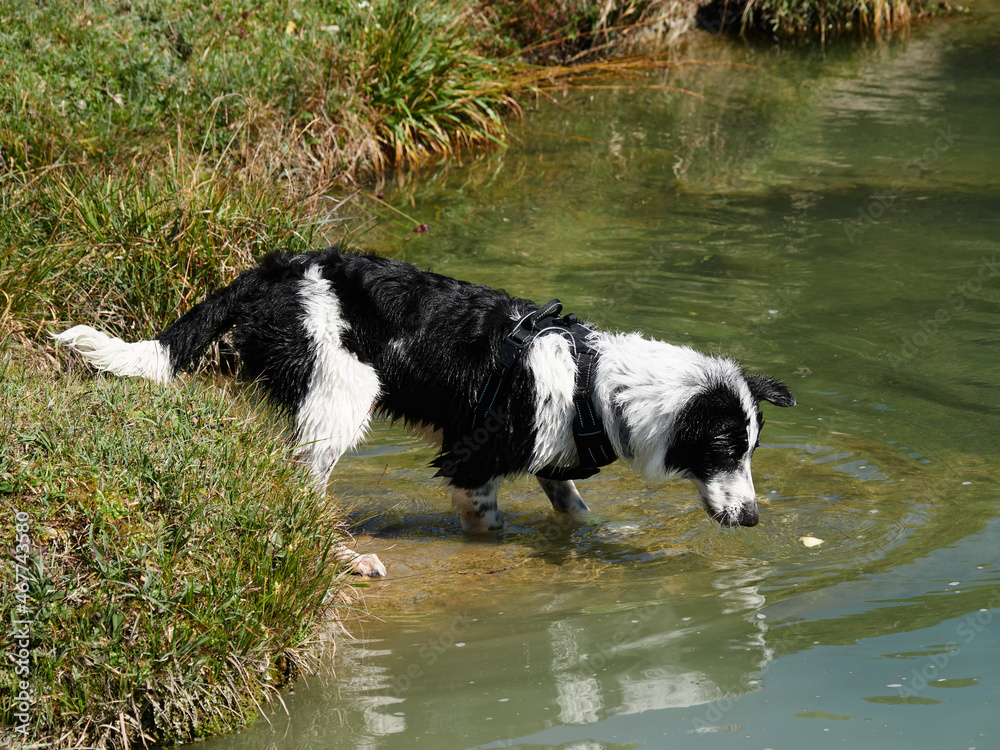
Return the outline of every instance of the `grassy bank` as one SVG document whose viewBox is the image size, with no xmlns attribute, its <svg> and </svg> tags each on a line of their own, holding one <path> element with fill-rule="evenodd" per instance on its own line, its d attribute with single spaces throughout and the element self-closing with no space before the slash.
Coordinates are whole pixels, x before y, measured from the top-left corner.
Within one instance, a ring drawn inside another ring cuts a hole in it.
<svg viewBox="0 0 1000 750">
<path fill-rule="evenodd" d="M 343 532 L 335 516 L 294 466 L 281 458 L 288 451 L 261 406 L 246 392 L 228 393 L 207 382 L 178 389 L 70 372 L 37 371 L 9 350 L 0 353 L 0 401 L 5 407 L 0 433 L 0 535 L 5 540 L 4 587 L 0 611 L 7 635 L 23 630 L 23 640 L 5 639 L 5 656 L 28 649 L 22 676 L 13 669 L 0 670 L 1 720 L 14 744 L 28 739 L 62 746 L 110 747 L 186 741 L 243 726 L 309 658 L 317 630 L 339 600 L 330 598 L 346 577 L 329 553 Z M 25 712 L 13 701 L 27 682 L 32 698 Z"/>
<path fill-rule="evenodd" d="M 127 162 L 137 155 L 164 158 L 171 154 L 210 154 L 223 161 L 228 170 L 256 177 L 276 175 L 320 187 L 384 169 L 388 163 L 497 139 L 503 133 L 501 117 L 514 103 L 500 62 L 478 56 L 463 19 L 442 4 L 386 2 L 362 3 L 327 0 L 242 4 L 225 0 L 206 2 L 87 2 L 13 0 L 3 12 L 0 42 L 0 75 L 5 81 L 0 126 L 5 164 L 31 169 L 59 162 L 105 161 Z"/>
<path fill-rule="evenodd" d="M 0 724 L 30 730 L 25 738 L 62 747 L 127 747 L 141 741 L 169 744 L 236 729 L 254 717 L 308 658 L 318 633 L 325 628 L 346 578 L 328 553 L 344 535 L 337 516 L 287 458 L 289 447 L 270 416 L 246 390 L 220 391 L 212 382 L 175 389 L 93 375 L 53 356 L 43 337 L 70 320 L 93 323 L 131 338 L 148 335 L 275 246 L 302 250 L 318 241 L 323 216 L 291 202 L 286 185 L 247 182 L 193 159 L 186 165 L 143 162 L 21 172 L 8 182 L 0 225 L 0 423 L 0 535 L 9 542 L 28 536 L 22 557 L 0 560 L 3 588 L 0 612 L 9 636 L 15 619 L 30 620 L 26 667 L 33 699 L 25 720 L 12 700 L 23 679 L 7 669 L 0 680 Z"/>
<path fill-rule="evenodd" d="M 24 338 L 37 339 L 44 325 L 70 319 L 103 319 L 116 334 L 156 331 L 192 299 L 225 282 L 266 250 L 307 247 L 340 237 L 333 209 L 356 181 L 382 173 L 387 167 L 447 154 L 456 149 L 504 141 L 503 116 L 517 110 L 511 91 L 531 77 L 507 71 L 508 64 L 476 53 L 477 28 L 449 6 L 423 3 L 315 1 L 257 4 L 250 11 L 233 2 L 125 3 L 15 0 L 0 11 L 0 285 L 0 327 Z"/>
<path fill-rule="evenodd" d="M 278 248 L 300 249 L 339 239 L 347 231 L 334 210 L 359 181 L 379 176 L 387 168 L 444 156 L 458 149 L 504 143 L 506 119 L 518 113 L 514 93 L 581 70 L 525 66 L 508 53 L 518 40 L 501 16 L 491 20 L 476 6 L 378 1 L 373 4 L 324 0 L 259 4 L 248 10 L 228 0 L 207 3 L 36 2 L 16 0 L 0 12 L 0 212 L 0 327 L 22 340 L 38 340 L 46 327 L 70 321 L 98 321 L 118 335 L 148 334 L 159 329 L 192 301 L 224 283 L 266 251 Z M 364 223 L 365 207 L 355 200 L 349 214 Z M 608 17 L 625 23 L 633 17 L 620 14 Z"/>
</svg>

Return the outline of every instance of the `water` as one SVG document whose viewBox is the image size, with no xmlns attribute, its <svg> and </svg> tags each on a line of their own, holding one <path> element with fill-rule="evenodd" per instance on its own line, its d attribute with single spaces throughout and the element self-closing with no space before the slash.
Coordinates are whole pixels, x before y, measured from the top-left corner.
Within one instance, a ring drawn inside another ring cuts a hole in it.
<svg viewBox="0 0 1000 750">
<path fill-rule="evenodd" d="M 432 230 L 416 236 L 409 218 L 385 223 L 365 240 L 383 253 L 543 302 L 551 298 L 607 329 L 629 329 L 739 358 L 748 368 L 785 379 L 801 404 L 792 410 L 764 407 L 768 424 L 753 466 L 763 519 L 757 528 L 723 532 L 705 516 L 689 483 L 647 487 L 618 465 L 579 485 L 595 517 L 567 528 L 552 515 L 540 490 L 527 480 L 513 483 L 500 498 L 509 528 L 497 542 L 466 539 L 427 463 L 433 453 L 407 434 L 381 425 L 367 448 L 339 465 L 335 491 L 354 511 L 363 547 L 382 552 L 392 578 L 372 588 L 366 604 L 376 616 L 349 626 L 357 640 L 341 640 L 329 675 L 301 683 L 285 699 L 292 719 L 279 710 L 244 733 L 210 743 L 211 747 L 436 748 L 835 747 L 988 748 L 1000 738 L 1000 627 L 998 475 L 1000 323 L 1000 5 L 976 5 L 976 18 L 932 24 L 901 40 L 785 51 L 703 42 L 687 54 L 729 66 L 697 65 L 543 98 L 525 116 L 520 146 L 438 169 L 386 188 L 387 200 Z M 705 98 L 665 90 L 663 85 L 687 89 Z"/>
</svg>

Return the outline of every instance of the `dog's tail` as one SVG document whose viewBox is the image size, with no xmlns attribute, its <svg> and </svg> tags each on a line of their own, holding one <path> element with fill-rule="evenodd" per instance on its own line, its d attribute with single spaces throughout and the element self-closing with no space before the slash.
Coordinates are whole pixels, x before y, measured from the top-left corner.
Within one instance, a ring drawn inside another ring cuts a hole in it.
<svg viewBox="0 0 1000 750">
<path fill-rule="evenodd" d="M 140 377 L 163 383 L 173 380 L 180 371 L 196 362 L 207 348 L 235 324 L 237 311 L 250 271 L 240 276 L 229 286 L 215 293 L 194 307 L 169 326 L 155 339 L 128 343 L 119 338 L 109 336 L 89 326 L 79 325 L 52 336 L 57 342 L 70 348 L 96 369 L 121 376 Z"/>
</svg>

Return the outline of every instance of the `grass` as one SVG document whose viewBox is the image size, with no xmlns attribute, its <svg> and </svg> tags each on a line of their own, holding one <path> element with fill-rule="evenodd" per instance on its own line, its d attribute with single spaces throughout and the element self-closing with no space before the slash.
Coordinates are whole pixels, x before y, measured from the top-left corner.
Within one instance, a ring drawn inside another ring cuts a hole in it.
<svg viewBox="0 0 1000 750">
<path fill-rule="evenodd" d="M 346 579 L 329 549 L 344 536 L 335 513 L 287 458 L 289 447 L 260 405 L 246 391 L 221 392 L 210 383 L 179 390 L 60 371 L 43 337 L 71 321 L 91 323 L 132 339 L 149 336 L 211 289 L 220 287 L 267 250 L 305 249 L 333 230 L 317 218 L 327 201 L 295 202 L 287 182 L 253 182 L 224 168 L 223 157 L 177 152 L 164 161 L 136 156 L 124 164 L 89 161 L 12 170 L 2 175 L 0 237 L 0 466 L 0 536 L 13 541 L 19 513 L 28 518 L 28 589 L 19 601 L 13 557 L 0 561 L 4 583 L 0 614 L 9 625 L 22 604 L 31 623 L 30 682 L 35 697 L 28 726 L 15 717 L 13 670 L 0 677 L 0 725 L 25 727 L 30 738 L 57 747 L 128 747 L 138 743 L 173 744 L 240 728 L 308 661 Z"/>
<path fill-rule="evenodd" d="M 98 322 L 121 335 L 149 335 L 192 305 L 208 290 L 220 287 L 266 252 L 279 248 L 299 250 L 312 246 L 321 225 L 304 213 L 278 185 L 247 183 L 195 165 L 155 165 L 141 159 L 119 168 L 109 165 L 88 169 L 65 167 L 18 175 L 1 200 L 4 217 L 0 228 L 0 289 L 5 297 L 7 329 L 38 337 L 46 326 L 73 319 Z"/>
<path fill-rule="evenodd" d="M 675 6 L 683 4 L 669 0 L 603 0 L 596 2 L 588 0 L 492 0 L 482 3 L 483 12 L 488 19 L 490 28 L 495 30 L 493 49 L 500 54 L 516 55 L 535 64 L 558 65 L 598 59 L 625 49 L 632 33 L 642 28 L 659 28 L 661 32 L 675 19 Z"/>
<path fill-rule="evenodd" d="M 502 144 L 505 133 L 503 114 L 519 109 L 511 94 L 513 71 L 504 72 L 504 62 L 488 60 L 474 53 L 470 46 L 466 29 L 457 19 L 419 14 L 405 2 L 374 19 L 361 41 L 362 57 L 367 65 L 362 76 L 364 94 L 368 105 L 377 112 L 380 126 L 379 140 L 388 148 L 396 164 L 418 161 L 425 155 L 449 154 L 458 148 L 491 143 Z"/>
<path fill-rule="evenodd" d="M 164 157 L 170 151 L 224 156 L 226 171 L 291 177 L 317 190 L 379 172 L 389 166 L 471 143 L 501 139 L 501 115 L 515 105 L 503 63 L 480 57 L 459 18 L 444 4 L 377 0 L 371 4 L 330 0 L 244 5 L 228 0 L 155 2 L 89 2 L 13 0 L 0 15 L 0 76 L 6 84 L 0 92 L 0 145 L 5 163 L 29 169 L 70 161 L 129 161 L 136 155 Z"/>
<path fill-rule="evenodd" d="M 714 0 L 701 14 L 713 18 L 714 28 L 727 27 L 747 36 L 808 37 L 824 41 L 829 37 L 841 35 L 882 36 L 898 31 L 908 29 L 914 20 L 943 12 L 943 6 L 929 0 Z"/>
<path fill-rule="evenodd" d="M 478 56 L 460 18 L 444 4 L 377 1 L 370 5 L 329 0 L 256 4 L 251 11 L 229 1 L 149 3 L 14 0 L 0 11 L 0 258 L 0 329 L 26 340 L 37 340 L 46 326 L 70 320 L 100 321 L 119 335 L 154 332 L 208 290 L 219 287 L 266 252 L 281 248 L 302 249 L 344 237 L 344 225 L 332 211 L 350 192 L 343 188 L 391 167 L 447 155 L 458 149 L 505 142 L 504 116 L 516 112 L 510 64 Z"/>
<path fill-rule="evenodd" d="M 6 578 L 0 612 L 8 630 L 15 619 L 30 621 L 30 681 L 35 698 L 29 711 L 30 735 L 66 747 L 105 747 L 184 742 L 240 727 L 292 676 L 308 664 L 317 632 L 338 600 L 329 598 L 344 582 L 345 574 L 332 559 L 331 548 L 344 535 L 335 512 L 310 487 L 304 473 L 283 458 L 288 449 L 253 396 L 196 382 L 180 390 L 66 371 L 56 380 L 22 362 L 17 350 L 0 352 L 0 398 L 5 416 L 0 431 L 0 534 L 8 542 L 25 541 L 22 560 L 9 552 L 1 564 Z M 8 729 L 19 725 L 11 699 L 18 691 L 14 669 L 0 671 L 0 721 Z"/>
</svg>

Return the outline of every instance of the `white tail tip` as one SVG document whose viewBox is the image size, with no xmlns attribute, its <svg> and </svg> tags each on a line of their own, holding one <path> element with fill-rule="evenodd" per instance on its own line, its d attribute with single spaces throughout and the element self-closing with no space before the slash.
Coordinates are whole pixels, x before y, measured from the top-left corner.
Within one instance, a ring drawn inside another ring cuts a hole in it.
<svg viewBox="0 0 1000 750">
<path fill-rule="evenodd" d="M 173 371 L 171 366 L 168 348 L 155 339 L 132 343 L 128 343 L 118 338 L 109 336 L 89 326 L 79 325 L 59 334 L 53 334 L 52 338 L 76 352 L 86 361 L 97 369 L 121 376 L 146 378 L 161 383 L 166 383 L 173 379 Z"/>
</svg>

